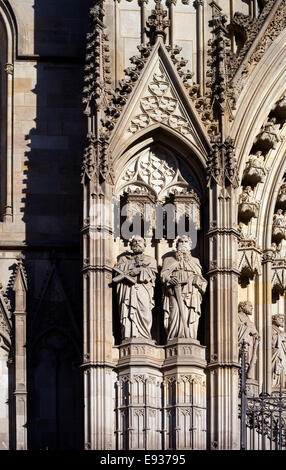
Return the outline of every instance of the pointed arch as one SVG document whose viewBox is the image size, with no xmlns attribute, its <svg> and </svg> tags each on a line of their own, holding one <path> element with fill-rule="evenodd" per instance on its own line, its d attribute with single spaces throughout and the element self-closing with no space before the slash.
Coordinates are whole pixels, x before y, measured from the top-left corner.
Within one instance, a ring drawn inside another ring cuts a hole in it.
<svg viewBox="0 0 286 470">
<path fill-rule="evenodd" d="M 113 155 L 115 173 L 120 175 L 127 162 L 136 154 L 146 148 L 156 144 L 161 144 L 165 147 L 178 154 L 179 158 L 183 161 L 186 166 L 193 169 L 197 176 L 201 189 L 203 197 L 204 199 L 206 196 L 206 177 L 207 155 L 207 151 L 204 153 L 194 144 L 173 130 L 163 124 L 156 124 L 131 137 L 125 145 L 120 147 L 118 153 Z"/>
</svg>

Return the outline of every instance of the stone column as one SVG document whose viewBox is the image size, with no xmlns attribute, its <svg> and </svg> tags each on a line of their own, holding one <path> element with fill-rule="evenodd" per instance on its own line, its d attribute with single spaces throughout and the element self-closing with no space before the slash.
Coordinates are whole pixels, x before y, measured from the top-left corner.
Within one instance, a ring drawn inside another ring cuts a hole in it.
<svg viewBox="0 0 286 470">
<path fill-rule="evenodd" d="M 225 186 L 222 182 L 210 185 L 210 229 L 208 234 L 210 250 L 210 268 L 209 272 L 210 286 L 210 330 L 209 347 L 210 357 L 207 369 L 208 373 L 209 445 L 211 449 L 239 449 L 238 398 L 239 369 L 238 354 L 238 322 L 237 318 L 238 298 L 238 277 L 239 273 L 236 264 L 238 246 L 237 217 L 236 194 L 232 185 Z"/>
<path fill-rule="evenodd" d="M 15 388 L 14 392 L 15 400 L 15 448 L 18 450 L 27 450 L 27 372 L 26 349 L 26 318 L 27 314 L 26 309 L 26 299 L 27 285 L 26 276 L 21 259 L 18 264 L 13 287 L 15 295 L 15 308 L 14 312 L 15 322 L 15 339 Z"/>
<path fill-rule="evenodd" d="M 206 449 L 206 379 L 204 370 L 206 366 L 205 351 L 205 347 L 201 345 L 198 340 L 187 338 L 176 338 L 169 341 L 165 347 L 166 355 L 163 367 L 164 373 L 164 391 L 163 404 L 164 414 L 163 418 L 164 450 L 187 450 L 191 449 L 198 450 L 202 450 Z"/>
<path fill-rule="evenodd" d="M 274 258 L 274 252 L 271 248 L 267 250 L 265 250 L 262 256 L 263 280 L 263 296 L 264 300 L 263 305 L 263 326 L 264 324 L 263 333 L 263 365 L 264 363 L 263 378 L 264 388 L 267 393 L 272 393 L 272 262 Z"/>
<path fill-rule="evenodd" d="M 5 69 L 7 76 L 7 152 L 6 159 L 7 163 L 6 168 L 6 193 L 5 216 L 5 221 L 11 221 L 13 214 L 13 89 L 14 69 L 14 65 L 10 63 L 6 63 Z"/>
<path fill-rule="evenodd" d="M 204 11 L 203 0 L 197 0 L 194 2 L 197 10 L 197 16 L 196 14 L 197 23 L 196 21 L 197 27 L 197 82 L 200 86 L 200 94 L 203 95 L 204 91 L 204 56 L 203 52 L 204 34 L 204 20 L 203 15 Z"/>
<path fill-rule="evenodd" d="M 84 192 L 85 203 L 84 208 L 83 245 L 83 255 L 84 259 L 83 272 L 84 314 L 84 360 L 82 366 L 84 370 L 85 404 L 85 448 L 94 450 L 105 449 L 110 449 L 114 447 L 113 398 L 112 371 L 113 367 L 112 356 L 113 337 L 112 330 L 112 290 L 110 285 L 112 280 L 112 249 L 113 243 L 111 199 L 112 191 L 111 185 L 105 183 L 100 187 L 96 187 L 93 181 L 86 178 Z"/>
</svg>

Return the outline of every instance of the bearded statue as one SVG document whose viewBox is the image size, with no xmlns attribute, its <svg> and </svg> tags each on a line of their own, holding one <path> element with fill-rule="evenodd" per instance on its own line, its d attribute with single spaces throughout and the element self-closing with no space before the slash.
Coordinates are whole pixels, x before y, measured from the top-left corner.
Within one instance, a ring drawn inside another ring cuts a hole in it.
<svg viewBox="0 0 286 470">
<path fill-rule="evenodd" d="M 132 253 L 128 253 L 120 256 L 118 262 L 113 269 L 117 275 L 112 279 L 116 285 L 122 335 L 122 339 L 143 337 L 141 338 L 151 339 L 152 314 L 152 310 L 154 306 L 154 288 L 157 271 L 157 263 L 155 259 L 149 256 L 144 254 L 146 242 L 141 236 L 135 236 L 131 239 L 130 246 Z"/>
<path fill-rule="evenodd" d="M 190 251 L 192 246 L 190 237 L 182 236 L 177 240 L 177 251 L 164 259 L 161 275 L 163 286 L 163 297 L 164 325 L 167 332 L 167 339 L 180 338 L 188 338 L 197 339 L 197 334 L 199 319 L 201 315 L 201 306 L 202 298 L 207 286 L 207 282 L 202 275 L 202 269 L 199 260 L 191 255 Z"/>
</svg>

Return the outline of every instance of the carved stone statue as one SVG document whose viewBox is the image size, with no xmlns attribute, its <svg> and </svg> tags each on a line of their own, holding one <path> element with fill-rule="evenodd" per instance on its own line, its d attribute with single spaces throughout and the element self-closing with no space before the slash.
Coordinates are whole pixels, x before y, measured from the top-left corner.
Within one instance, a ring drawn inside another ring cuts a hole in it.
<svg viewBox="0 0 286 470">
<path fill-rule="evenodd" d="M 280 226 L 286 226 L 286 218 L 284 213 L 283 215 L 283 211 L 282 209 L 278 209 L 277 211 L 278 212 L 273 215 L 273 225 Z"/>
<path fill-rule="evenodd" d="M 140 337 L 151 339 L 152 314 L 152 310 L 154 306 L 154 287 L 157 270 L 157 263 L 155 259 L 143 253 L 147 243 L 141 236 L 134 236 L 130 243 L 130 247 L 133 253 L 122 254 L 114 268 L 116 275 L 112 281 L 117 284 L 117 294 L 122 332 L 122 339 Z"/>
<path fill-rule="evenodd" d="M 259 182 L 263 182 L 265 178 L 266 172 L 264 168 L 264 162 L 263 155 L 261 151 L 257 151 L 256 154 L 253 154 L 249 155 L 248 161 L 247 161 L 244 173 L 244 181 L 246 181 L 254 186 Z"/>
<path fill-rule="evenodd" d="M 281 329 L 284 325 L 284 315 L 274 315 L 272 318 L 272 369 L 273 387 L 283 386 L 285 385 L 286 369 L 286 336 L 285 332 Z"/>
<path fill-rule="evenodd" d="M 188 338 L 197 339 L 198 324 L 201 313 L 202 294 L 206 291 L 207 282 L 202 275 L 202 269 L 199 260 L 191 255 L 191 241 L 189 237 L 183 236 L 178 239 L 177 244 L 177 250 L 175 254 L 166 257 L 163 263 L 161 277 L 163 284 L 163 297 L 164 325 L 167 332 L 167 339 L 180 338 Z"/>
<path fill-rule="evenodd" d="M 245 203 L 256 204 L 256 201 L 254 197 L 254 193 L 251 187 L 252 186 L 246 186 L 243 192 L 241 193 L 240 197 L 240 201 L 241 203 Z"/>
<path fill-rule="evenodd" d="M 273 118 L 268 119 L 266 123 L 262 126 L 261 130 L 256 139 L 255 144 L 265 151 L 268 151 L 269 149 L 276 148 L 278 142 L 277 131 L 278 133 L 279 124 L 277 125 L 275 117 L 271 117 Z"/>
<path fill-rule="evenodd" d="M 273 240 L 277 243 L 281 242 L 282 239 L 286 239 L 286 214 L 285 212 L 284 214 L 282 209 L 278 209 L 277 211 L 278 212 L 273 215 L 273 221 L 272 236 Z"/>
<path fill-rule="evenodd" d="M 252 315 L 253 307 L 251 301 L 244 301 L 239 303 L 238 308 L 238 343 L 240 347 L 244 339 L 246 343 L 246 354 L 247 376 L 248 379 L 255 379 L 255 367 L 257 356 L 257 349 L 260 338 L 258 332 L 254 323 L 250 320 L 249 316 Z"/>
<path fill-rule="evenodd" d="M 253 190 L 251 186 L 246 186 L 243 191 L 240 195 L 239 202 L 239 214 L 244 223 L 248 223 L 251 218 L 253 217 L 257 217 L 258 215 L 259 205 L 254 196 L 254 194 Z"/>
</svg>

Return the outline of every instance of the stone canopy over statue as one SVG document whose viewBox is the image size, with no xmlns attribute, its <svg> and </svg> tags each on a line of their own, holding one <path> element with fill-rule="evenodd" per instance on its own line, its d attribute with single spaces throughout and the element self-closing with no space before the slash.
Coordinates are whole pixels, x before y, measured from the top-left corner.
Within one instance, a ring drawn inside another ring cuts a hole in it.
<svg viewBox="0 0 286 470">
<path fill-rule="evenodd" d="M 152 310 L 154 306 L 154 287 L 157 270 L 157 263 L 155 259 L 143 253 L 147 244 L 141 236 L 134 236 L 130 242 L 130 247 L 133 253 L 127 253 L 120 256 L 118 263 L 113 267 L 116 275 L 112 281 L 117 284 L 117 294 L 122 334 L 122 339 L 143 337 L 141 338 L 151 339 L 152 314 Z"/>
<path fill-rule="evenodd" d="M 190 237 L 182 236 L 177 240 L 177 251 L 164 259 L 161 275 L 163 286 L 163 297 L 164 325 L 167 332 L 167 339 L 180 338 L 188 338 L 197 339 L 197 333 L 199 320 L 201 313 L 202 294 L 206 291 L 207 282 L 202 275 L 202 269 L 199 260 L 191 255 L 190 251 L 192 246 Z"/>
</svg>

